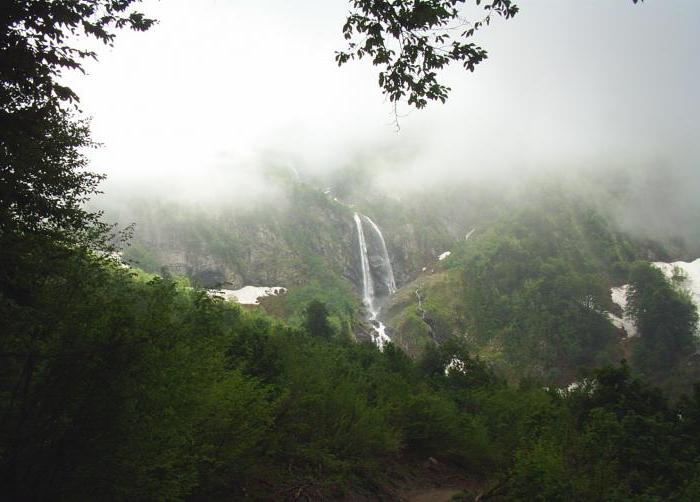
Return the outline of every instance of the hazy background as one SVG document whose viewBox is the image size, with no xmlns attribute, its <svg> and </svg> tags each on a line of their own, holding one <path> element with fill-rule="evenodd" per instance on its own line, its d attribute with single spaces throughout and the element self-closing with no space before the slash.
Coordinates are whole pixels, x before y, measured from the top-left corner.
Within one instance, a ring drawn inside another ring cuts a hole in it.
<svg viewBox="0 0 700 502">
<path fill-rule="evenodd" d="M 400 133 L 393 126 L 393 108 L 380 94 L 375 70 L 367 60 L 337 68 L 333 52 L 344 48 L 341 28 L 350 6 L 346 0 L 171 0 L 144 2 L 144 10 L 161 22 L 147 33 L 121 33 L 113 50 L 102 50 L 99 63 L 90 65 L 88 77 L 70 77 L 86 112 L 93 117 L 93 132 L 104 148 L 91 154 L 94 169 L 110 175 L 104 189 L 113 196 L 141 194 L 209 202 L 225 197 L 250 202 L 271 197 L 260 174 L 262 164 L 287 165 L 310 174 L 343 167 L 360 159 L 375 171 L 378 184 L 394 190 L 421 188 L 456 177 L 482 180 L 513 179 L 554 171 L 583 174 L 594 180 L 608 170 L 624 169 L 633 175 L 616 177 L 647 205 L 647 189 L 653 189 L 656 199 L 651 215 L 668 227 L 668 218 L 690 218 L 691 226 L 700 213 L 699 138 L 697 123 L 700 110 L 700 11 L 695 0 L 649 0 L 635 7 L 630 0 L 520 0 L 521 12 L 510 22 L 499 19 L 478 38 L 491 56 L 472 74 L 455 67 L 443 79 L 454 89 L 445 105 L 434 103 L 422 112 L 401 108 Z"/>
</svg>

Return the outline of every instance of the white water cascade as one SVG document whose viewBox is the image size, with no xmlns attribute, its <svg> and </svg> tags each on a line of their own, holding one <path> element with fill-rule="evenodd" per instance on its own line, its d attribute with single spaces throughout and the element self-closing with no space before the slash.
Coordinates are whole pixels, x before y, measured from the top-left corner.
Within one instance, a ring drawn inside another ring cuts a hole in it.
<svg viewBox="0 0 700 502">
<path fill-rule="evenodd" d="M 367 222 L 368 222 L 378 238 L 380 245 L 381 252 L 383 260 L 383 266 L 385 274 L 386 288 L 390 295 L 396 292 L 396 286 L 393 271 L 385 241 L 385 240 L 378 226 L 368 217 L 364 216 Z"/>
<path fill-rule="evenodd" d="M 369 257 L 367 242 L 364 231 L 363 220 L 368 223 L 378 243 L 379 252 L 381 260 L 376 266 L 380 271 L 380 279 L 384 288 L 390 295 L 396 291 L 396 285 L 385 241 L 381 232 L 377 225 L 368 217 L 354 213 L 354 219 L 357 231 L 360 256 L 360 267 L 362 275 L 362 300 L 369 313 L 369 320 L 372 324 L 375 332 L 372 336 L 373 341 L 381 350 L 390 339 L 386 333 L 386 326 L 377 319 L 381 308 L 377 305 L 377 295 L 375 287 L 375 280 L 372 274 L 372 267 Z"/>
</svg>

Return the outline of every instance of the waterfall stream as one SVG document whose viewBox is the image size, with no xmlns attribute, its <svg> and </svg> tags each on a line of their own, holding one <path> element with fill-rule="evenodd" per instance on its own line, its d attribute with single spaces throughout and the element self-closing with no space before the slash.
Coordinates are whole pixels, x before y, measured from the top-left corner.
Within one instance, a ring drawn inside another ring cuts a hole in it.
<svg viewBox="0 0 700 502">
<path fill-rule="evenodd" d="M 374 288 L 367 251 L 367 246 L 364 234 L 362 223 L 359 215 L 355 212 L 354 216 L 358 237 L 358 241 L 360 253 L 360 261 L 362 276 L 363 304 L 372 312 L 374 311 L 373 301 L 374 299 Z"/>
<path fill-rule="evenodd" d="M 386 292 L 385 296 L 392 294 L 396 291 L 396 286 L 392 268 L 385 241 L 380 229 L 369 217 L 354 212 L 354 219 L 357 231 L 360 260 L 360 268 L 362 276 L 362 301 L 369 314 L 369 320 L 372 324 L 375 332 L 372 336 L 373 342 L 381 348 L 391 340 L 386 333 L 386 326 L 378 320 L 380 309 L 378 302 L 383 294 L 377 292 L 374 281 L 378 279 L 378 283 Z M 368 223 L 374 237 L 374 242 L 379 243 L 373 247 L 379 252 L 374 254 L 374 265 L 370 259 L 370 252 L 364 230 L 364 222 Z M 373 276 L 373 267 L 376 271 Z"/>
<path fill-rule="evenodd" d="M 377 225 L 367 216 L 363 216 L 370 225 L 372 229 L 378 237 L 386 275 L 386 287 L 390 295 L 396 292 L 396 285 L 392 267 L 383 235 Z"/>
<path fill-rule="evenodd" d="M 415 294 L 417 298 L 417 311 L 419 314 L 422 320 L 425 321 L 426 315 L 426 313 L 423 307 L 422 298 L 420 294 L 420 288 L 419 288 L 415 290 Z"/>
</svg>

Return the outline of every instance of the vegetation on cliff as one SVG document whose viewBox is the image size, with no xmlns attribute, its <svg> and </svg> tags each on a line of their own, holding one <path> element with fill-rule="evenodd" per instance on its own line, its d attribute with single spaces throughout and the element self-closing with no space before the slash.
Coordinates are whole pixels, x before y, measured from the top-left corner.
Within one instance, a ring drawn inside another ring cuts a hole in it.
<svg viewBox="0 0 700 502">
<path fill-rule="evenodd" d="M 687 295 L 675 289 L 658 270 L 641 261 L 650 251 L 647 243 L 630 238 L 588 201 L 578 196 L 556 191 L 542 191 L 537 197 L 477 232 L 467 240 L 455 243 L 448 258 L 433 265 L 437 273 L 424 273 L 398 293 L 389 309 L 389 324 L 411 352 L 420 353 L 420 347 L 431 342 L 441 343 L 453 336 L 465 339 L 473 351 L 492 363 L 503 374 L 513 379 L 532 378 L 560 385 L 568 384 L 594 367 L 629 357 L 633 367 L 661 384 L 688 362 L 696 348 L 694 336 L 695 308 Z M 635 284 L 632 305 L 627 314 L 652 334 L 632 340 L 622 340 L 622 335 L 611 323 L 606 313 L 618 308 L 611 302 L 610 287 L 628 283 Z M 420 316 L 417 295 L 421 296 Z M 655 251 L 663 250 L 657 243 Z"/>
</svg>

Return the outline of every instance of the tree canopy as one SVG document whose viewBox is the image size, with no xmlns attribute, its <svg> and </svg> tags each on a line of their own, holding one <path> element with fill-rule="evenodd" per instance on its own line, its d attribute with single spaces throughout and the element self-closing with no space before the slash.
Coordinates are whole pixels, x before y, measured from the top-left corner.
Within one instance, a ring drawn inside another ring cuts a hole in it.
<svg viewBox="0 0 700 502">
<path fill-rule="evenodd" d="M 75 244 L 75 233 L 87 232 L 96 219 L 79 205 L 95 189 L 100 177 L 89 173 L 81 149 L 91 144 L 88 126 L 76 113 L 77 96 L 58 82 L 62 69 L 77 69 L 93 54 L 69 44 L 78 33 L 110 44 L 117 28 L 147 29 L 153 22 L 129 9 L 137 0 L 6 0 L 0 10 L 0 264 L 0 484 L 3 496 L 12 500 L 250 500 L 396 498 L 396 480 L 407 480 L 424 459 L 472 476 L 485 500 L 698 500 L 700 492 L 700 389 L 672 405 L 659 392 L 633 377 L 625 364 L 596 371 L 577 388 L 548 390 L 539 385 L 511 387 L 480 360 L 471 358 L 464 339 L 430 348 L 418 364 L 390 343 L 382 353 L 373 344 L 349 343 L 333 335 L 327 306 L 313 299 L 306 310 L 306 325 L 296 329 L 212 297 L 182 280 L 153 276 L 102 261 Z M 584 257 L 558 233 L 527 232 L 528 226 L 513 225 L 522 232 L 506 242 L 495 237 L 474 256 L 463 254 L 476 271 L 491 284 L 472 299 L 479 306 L 498 299 L 495 288 L 520 293 L 499 302 L 523 314 L 534 302 L 552 306 L 591 327 L 601 314 L 591 310 L 596 297 L 566 265 Z M 698 317 L 684 295 L 671 296 L 661 274 L 642 267 L 633 275 L 631 305 L 643 332 L 662 347 L 686 349 Z M 586 220 L 589 233 L 603 234 L 607 253 L 598 259 L 611 268 L 622 247 L 593 215 Z M 359 7 L 409 5 L 399 1 L 354 2 Z M 25 240 L 31 245 L 14 247 L 14 262 L 7 262 L 8 244 Z M 549 326 L 558 327 L 559 320 L 541 311 Z M 462 2 L 419 2 L 433 8 Z M 530 276 L 535 267 L 552 287 Z M 430 19 L 400 20 L 432 27 Z M 535 220 L 531 226 L 550 230 L 553 225 Z M 64 254 L 46 252 L 56 241 Z M 29 237 L 49 236 L 38 247 Z M 420 84 L 412 104 L 420 107 Z M 538 320 L 533 317 L 527 332 L 534 332 Z M 547 255 L 541 247 L 557 242 Z M 336 304 L 344 306 L 342 290 Z"/>
<path fill-rule="evenodd" d="M 628 297 L 627 314 L 634 319 L 641 335 L 634 351 L 637 367 L 648 377 L 661 375 L 668 372 L 682 357 L 692 354 L 696 347 L 696 332 L 698 324 L 698 312 L 691 298 L 686 292 L 677 290 L 667 281 L 662 272 L 646 263 L 639 263 L 631 270 Z"/>
<path fill-rule="evenodd" d="M 474 1 L 476 21 L 469 21 L 466 16 L 466 0 L 352 0 L 353 9 L 343 27 L 343 34 L 348 43 L 348 50 L 336 53 L 336 61 L 340 66 L 352 59 L 371 58 L 373 64 L 381 68 L 378 80 L 384 94 L 394 103 L 407 97 L 408 104 L 422 109 L 431 100 L 446 101 L 450 89 L 438 80 L 438 72 L 452 62 L 459 62 L 470 72 L 487 57 L 487 52 L 473 41 L 474 35 L 481 27 L 489 25 L 494 15 L 509 19 L 518 12 L 518 7 L 510 0 Z"/>
<path fill-rule="evenodd" d="M 83 150 L 93 146 L 87 121 L 79 116 L 78 97 L 73 90 L 61 83 L 62 72 L 66 70 L 83 71 L 83 60 L 96 58 L 95 51 L 84 48 L 90 39 L 111 45 L 118 28 L 129 28 L 140 31 L 147 30 L 155 22 L 132 8 L 141 0 L 77 0 L 68 2 L 45 0 L 6 0 L 0 9 L 0 234 L 48 234 L 54 239 L 77 241 L 83 238 L 91 239 L 104 232 L 97 215 L 86 212 L 82 205 L 96 190 L 102 176 L 89 172 Z"/>
</svg>

